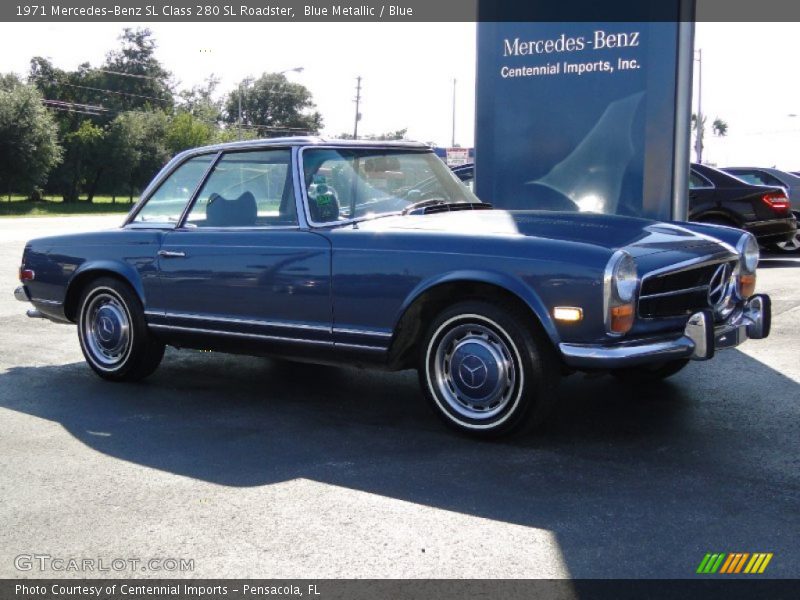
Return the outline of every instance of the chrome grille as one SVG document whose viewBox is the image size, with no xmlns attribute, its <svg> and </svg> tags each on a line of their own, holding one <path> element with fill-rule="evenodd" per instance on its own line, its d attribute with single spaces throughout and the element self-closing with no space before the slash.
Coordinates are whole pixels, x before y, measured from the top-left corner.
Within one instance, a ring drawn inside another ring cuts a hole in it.
<svg viewBox="0 0 800 600">
<path fill-rule="evenodd" d="M 685 316 L 710 307 L 709 294 L 710 285 L 722 262 L 718 261 L 676 271 L 645 277 L 642 282 L 638 306 L 638 313 L 641 318 L 661 318 Z M 729 269 L 725 273 L 732 273 L 737 261 L 727 261 Z"/>
</svg>

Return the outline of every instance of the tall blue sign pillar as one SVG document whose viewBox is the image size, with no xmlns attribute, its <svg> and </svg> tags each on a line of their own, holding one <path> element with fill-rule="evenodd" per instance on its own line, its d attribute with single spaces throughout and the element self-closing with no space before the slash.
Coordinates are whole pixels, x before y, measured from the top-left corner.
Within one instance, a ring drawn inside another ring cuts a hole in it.
<svg viewBox="0 0 800 600">
<path fill-rule="evenodd" d="M 580 1 L 565 0 L 556 7 L 547 7 L 548 22 L 478 22 L 478 47 L 476 154 L 476 190 L 479 197 L 502 208 L 581 211 L 640 216 L 665 220 L 686 218 L 693 52 L 693 26 L 684 1 L 662 0 L 657 20 L 642 20 L 641 0 L 618 0 L 612 3 L 617 21 L 591 22 L 581 19 Z M 639 20 L 626 21 L 626 3 Z"/>
</svg>

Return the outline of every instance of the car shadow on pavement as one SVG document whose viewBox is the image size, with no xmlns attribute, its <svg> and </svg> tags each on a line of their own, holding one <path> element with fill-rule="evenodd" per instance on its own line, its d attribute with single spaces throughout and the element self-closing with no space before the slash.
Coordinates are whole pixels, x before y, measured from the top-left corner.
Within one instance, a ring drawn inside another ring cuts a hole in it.
<svg viewBox="0 0 800 600">
<path fill-rule="evenodd" d="M 0 407 L 56 422 L 88 447 L 114 458 L 226 486 L 258 486 L 303 478 L 494 520 L 554 531 L 572 577 L 690 577 L 705 551 L 774 551 L 773 576 L 797 576 L 800 481 L 798 473 L 798 383 L 735 349 L 706 364 L 691 364 L 671 381 L 647 388 L 621 385 L 612 378 L 572 376 L 562 382 L 557 411 L 540 431 L 524 438 L 496 442 L 476 441 L 447 431 L 427 407 L 413 372 L 394 374 L 183 351 L 169 351 L 160 371 L 141 384 L 112 384 L 97 379 L 82 362 L 60 366 L 17 366 L 0 375 Z"/>
</svg>

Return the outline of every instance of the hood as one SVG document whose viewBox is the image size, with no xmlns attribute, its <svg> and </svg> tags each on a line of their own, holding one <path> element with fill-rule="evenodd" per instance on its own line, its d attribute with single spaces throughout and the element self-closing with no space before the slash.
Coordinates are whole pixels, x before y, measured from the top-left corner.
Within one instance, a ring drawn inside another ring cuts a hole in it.
<svg viewBox="0 0 800 600">
<path fill-rule="evenodd" d="M 709 236 L 691 231 L 679 225 L 637 218 L 589 213 L 538 211 L 509 211 L 489 210 L 446 212 L 424 215 L 411 215 L 382 218 L 359 223 L 359 229 L 371 231 L 408 231 L 487 236 L 517 236 L 566 241 L 592 245 L 614 250 L 624 248 L 635 257 L 670 251 L 692 251 L 719 250 L 722 242 Z"/>
</svg>

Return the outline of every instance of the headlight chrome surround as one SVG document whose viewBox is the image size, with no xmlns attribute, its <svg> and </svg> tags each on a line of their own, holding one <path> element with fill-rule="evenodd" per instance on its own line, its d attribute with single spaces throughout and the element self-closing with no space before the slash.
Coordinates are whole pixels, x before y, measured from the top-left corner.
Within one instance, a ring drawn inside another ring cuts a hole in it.
<svg viewBox="0 0 800 600">
<path fill-rule="evenodd" d="M 755 237 L 751 233 L 747 232 L 742 235 L 737 244 L 736 249 L 739 255 L 740 264 L 743 272 L 753 274 L 756 270 L 760 257 L 760 252 L 758 243 Z"/>
<path fill-rule="evenodd" d="M 610 335 L 619 336 L 624 335 L 632 328 L 635 314 L 635 302 L 640 283 L 635 262 L 632 256 L 623 250 L 617 250 L 606 265 L 604 276 L 604 308 L 606 332 Z"/>
<path fill-rule="evenodd" d="M 757 241 L 753 235 L 748 232 L 742 235 L 737 244 L 736 249 L 739 256 L 739 264 L 736 270 L 735 277 L 736 284 L 735 288 L 737 297 L 742 300 L 746 300 L 752 296 L 755 292 L 756 282 L 756 270 L 760 256 L 760 251 Z"/>
</svg>

